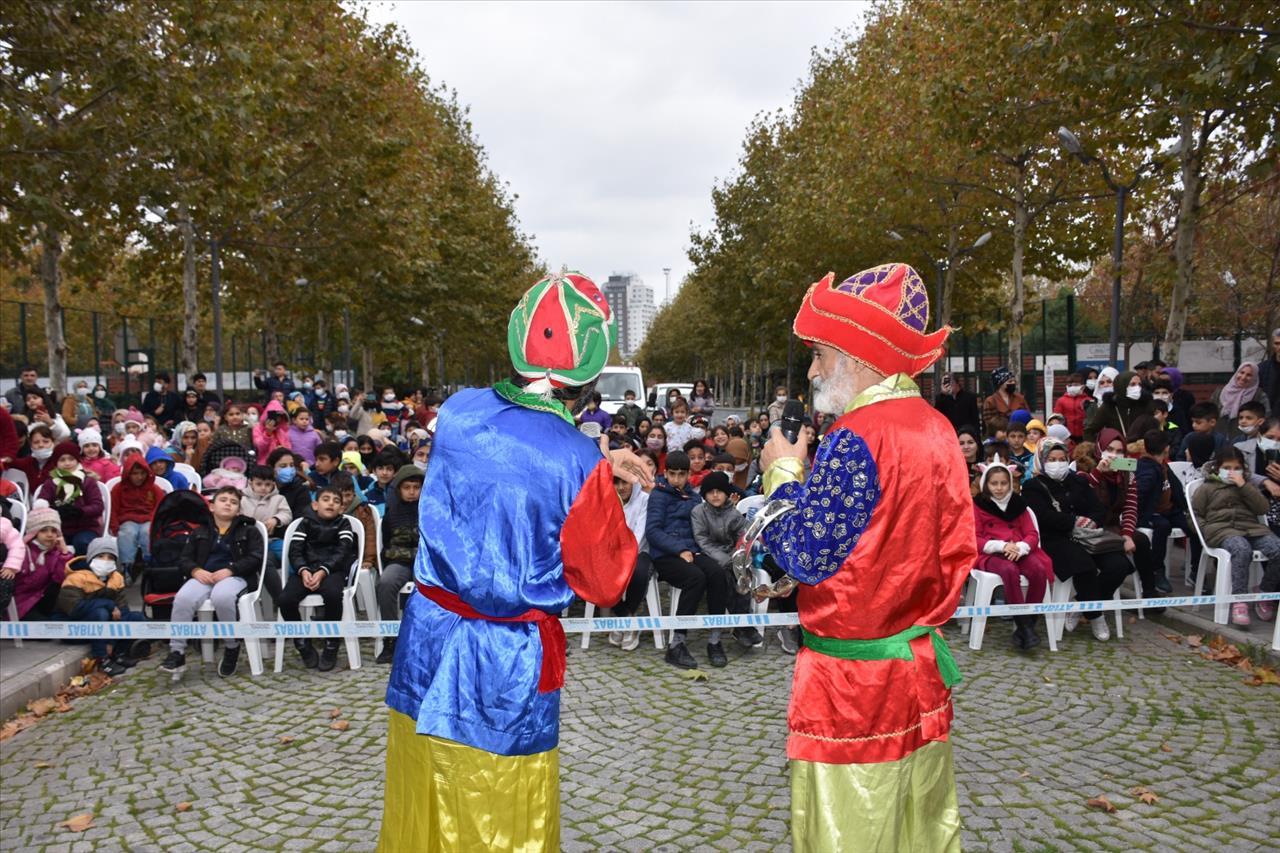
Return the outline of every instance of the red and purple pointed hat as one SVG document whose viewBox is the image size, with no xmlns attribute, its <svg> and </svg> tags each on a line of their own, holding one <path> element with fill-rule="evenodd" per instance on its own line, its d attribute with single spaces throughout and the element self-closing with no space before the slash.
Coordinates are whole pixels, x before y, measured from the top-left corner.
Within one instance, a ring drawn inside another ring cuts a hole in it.
<svg viewBox="0 0 1280 853">
<path fill-rule="evenodd" d="M 949 326 L 927 334 L 929 314 L 928 296 L 924 284 L 915 270 L 906 264 L 890 263 L 860 272 L 836 285 L 833 272 L 810 287 L 796 316 L 793 327 L 796 335 L 806 341 L 826 344 L 887 376 L 902 372 L 912 377 L 928 367 L 942 355 L 945 342 L 952 330 Z"/>
</svg>

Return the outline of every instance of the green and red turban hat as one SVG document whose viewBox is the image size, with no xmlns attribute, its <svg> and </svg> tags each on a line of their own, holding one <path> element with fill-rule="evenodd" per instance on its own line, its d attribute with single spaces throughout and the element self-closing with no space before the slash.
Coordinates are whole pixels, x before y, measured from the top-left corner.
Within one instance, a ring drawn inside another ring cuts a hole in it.
<svg viewBox="0 0 1280 853">
<path fill-rule="evenodd" d="M 595 379 L 603 371 L 616 336 L 616 321 L 603 294 L 592 280 L 577 272 L 563 271 L 538 281 L 523 296 L 511 314 L 508 327 L 508 349 L 515 371 L 529 382 L 528 389 L 535 393 L 547 393 L 556 388 L 583 386 Z"/>
<path fill-rule="evenodd" d="M 914 376 L 932 364 L 942 355 L 945 342 L 952 330 L 949 326 L 927 334 L 929 311 L 927 291 L 917 272 L 907 264 L 891 263 L 860 272 L 839 284 L 834 284 L 834 272 L 809 288 L 793 325 L 795 334 L 804 341 L 826 344 L 886 376 L 901 373 Z"/>
</svg>

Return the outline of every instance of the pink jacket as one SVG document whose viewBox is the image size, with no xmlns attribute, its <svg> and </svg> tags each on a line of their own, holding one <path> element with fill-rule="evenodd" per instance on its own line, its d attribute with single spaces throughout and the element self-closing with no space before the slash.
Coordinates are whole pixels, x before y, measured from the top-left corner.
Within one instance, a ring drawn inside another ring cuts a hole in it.
<svg viewBox="0 0 1280 853">
<path fill-rule="evenodd" d="M 91 473 L 96 474 L 100 482 L 104 484 L 117 477 L 121 476 L 121 469 L 110 457 L 104 454 L 94 459 L 81 458 L 81 466 Z"/>
<path fill-rule="evenodd" d="M 1 568 L 18 572 L 22 569 L 26 555 L 22 537 L 17 528 L 7 517 L 0 516 L 0 543 L 5 547 L 6 552 Z"/>
<path fill-rule="evenodd" d="M 992 541 L 1015 542 L 1026 542 L 1033 553 L 1040 550 L 1040 538 L 1033 522 L 1029 511 L 1024 511 L 1012 521 L 1007 521 L 983 510 L 975 504 L 974 511 L 978 551 L 977 568 L 982 569 L 988 560 L 999 555 L 984 554 L 987 543 Z"/>
<path fill-rule="evenodd" d="M 14 600 L 20 617 L 26 615 L 42 598 L 50 586 L 60 585 L 65 577 L 67 563 L 74 557 L 74 552 L 57 550 L 43 551 L 33 540 L 26 547 L 26 560 L 24 566 L 15 579 Z"/>
<path fill-rule="evenodd" d="M 271 452 L 279 447 L 292 448 L 289 435 L 289 418 L 284 408 L 278 401 L 272 400 L 266 406 L 262 412 L 259 422 L 253 427 L 252 435 L 257 457 L 261 464 L 265 464 L 267 458 Z M 268 431 L 266 424 L 268 414 L 276 414 L 281 425 L 275 431 Z"/>
</svg>

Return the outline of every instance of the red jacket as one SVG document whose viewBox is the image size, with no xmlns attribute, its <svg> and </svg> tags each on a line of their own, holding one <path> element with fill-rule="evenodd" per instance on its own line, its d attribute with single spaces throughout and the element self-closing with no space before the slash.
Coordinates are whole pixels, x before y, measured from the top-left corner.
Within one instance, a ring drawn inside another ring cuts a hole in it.
<svg viewBox="0 0 1280 853">
<path fill-rule="evenodd" d="M 123 462 L 123 475 L 111 490 L 111 535 L 117 535 L 121 522 L 149 523 L 160 501 L 165 494 L 161 488 L 155 485 L 155 476 L 140 453 L 129 453 Z M 139 466 L 146 471 L 146 481 L 140 486 L 134 486 L 129 479 L 130 472 Z"/>
<path fill-rule="evenodd" d="M 1079 396 L 1074 397 L 1064 394 L 1054 404 L 1053 411 L 1063 415 L 1066 421 L 1066 425 L 1073 439 L 1079 440 L 1083 435 L 1086 418 L 1085 404 L 1092 399 L 1082 392 Z"/>
</svg>

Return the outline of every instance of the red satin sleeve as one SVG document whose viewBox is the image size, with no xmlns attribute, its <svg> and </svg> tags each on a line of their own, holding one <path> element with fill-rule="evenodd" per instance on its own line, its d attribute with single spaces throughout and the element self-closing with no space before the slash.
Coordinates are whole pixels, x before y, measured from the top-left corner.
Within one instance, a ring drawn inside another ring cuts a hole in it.
<svg viewBox="0 0 1280 853">
<path fill-rule="evenodd" d="M 622 503 L 613 486 L 612 468 L 607 460 L 602 459 L 596 468 L 591 472 L 571 507 L 561 532 L 560 539 L 565 578 L 569 586 L 579 597 L 598 606 L 612 606 L 620 599 L 630 579 L 637 559 L 638 544 L 626 524 Z"/>
</svg>

